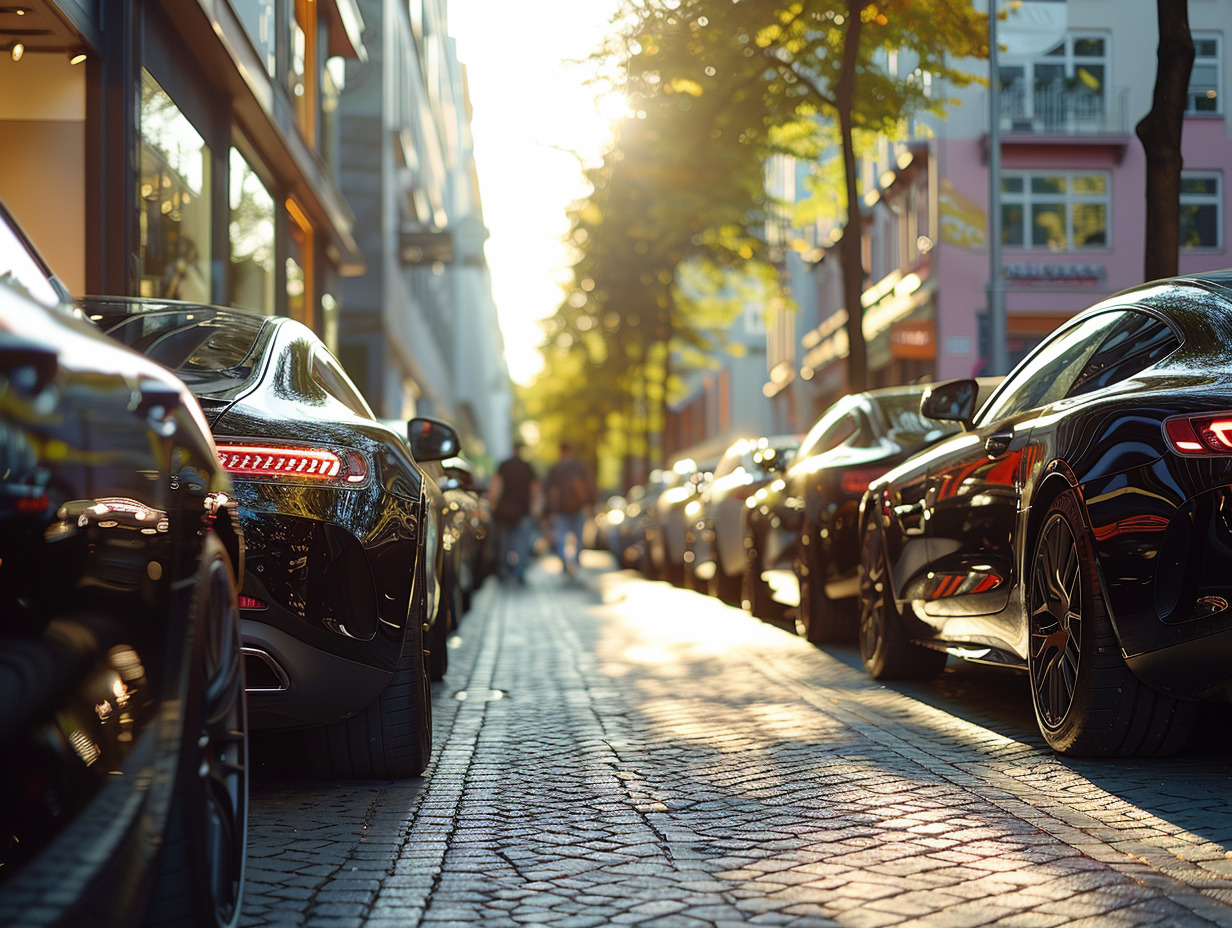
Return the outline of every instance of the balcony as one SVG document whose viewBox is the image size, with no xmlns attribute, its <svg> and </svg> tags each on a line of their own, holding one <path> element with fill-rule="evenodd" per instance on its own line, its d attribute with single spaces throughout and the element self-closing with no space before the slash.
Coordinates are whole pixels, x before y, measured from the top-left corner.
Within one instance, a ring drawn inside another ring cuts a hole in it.
<svg viewBox="0 0 1232 928">
<path fill-rule="evenodd" d="M 1078 88 L 1053 84 L 1036 86 L 1033 90 L 1020 85 L 1011 85 L 1000 90 L 1001 135 L 1005 141 L 1017 140 L 1021 137 L 1057 139 L 1075 137 L 1127 137 L 1130 133 L 1128 114 L 1128 90 L 1124 88 L 1109 88 L 1101 92 L 1082 87 Z"/>
</svg>

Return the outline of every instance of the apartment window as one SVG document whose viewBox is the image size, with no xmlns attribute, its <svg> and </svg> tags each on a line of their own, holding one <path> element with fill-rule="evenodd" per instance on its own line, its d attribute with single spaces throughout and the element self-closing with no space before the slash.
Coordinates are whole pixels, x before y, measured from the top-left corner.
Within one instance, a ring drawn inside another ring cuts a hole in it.
<svg viewBox="0 0 1232 928">
<path fill-rule="evenodd" d="M 1106 36 L 1076 33 L 1070 35 L 1047 52 L 1031 60 L 1001 63 L 998 70 L 1003 115 L 1014 123 L 1023 121 L 1051 129 L 1076 120 L 1097 120 L 1103 117 L 1108 68 L 1108 44 Z"/>
<path fill-rule="evenodd" d="M 1182 249 L 1219 249 L 1221 245 L 1221 201 L 1221 175 L 1217 173 L 1204 174 L 1184 172 L 1181 179 L 1180 202 L 1180 245 Z"/>
<path fill-rule="evenodd" d="M 1106 173 L 1033 173 L 1006 174 L 1002 179 L 1002 239 L 1005 246 L 1065 252 L 1109 245 L 1109 179 Z"/>
<path fill-rule="evenodd" d="M 1187 114 L 1217 114 L 1221 112 L 1219 89 L 1221 81 L 1221 41 L 1219 36 L 1195 34 L 1193 38 L 1195 47 L 1195 59 L 1192 67 L 1188 91 L 1186 110 Z"/>
</svg>

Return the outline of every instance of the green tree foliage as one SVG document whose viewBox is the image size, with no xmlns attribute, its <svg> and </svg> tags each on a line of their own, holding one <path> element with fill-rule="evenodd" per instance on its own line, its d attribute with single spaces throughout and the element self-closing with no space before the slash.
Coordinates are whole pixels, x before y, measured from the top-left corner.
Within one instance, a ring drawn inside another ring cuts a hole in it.
<svg viewBox="0 0 1232 928">
<path fill-rule="evenodd" d="M 765 159 L 778 153 L 818 164 L 816 203 L 833 203 L 838 220 L 858 233 L 860 193 L 856 165 L 858 139 L 896 133 L 911 114 L 942 111 L 948 102 L 937 89 L 975 79 L 954 63 L 987 55 L 987 19 L 961 0 L 626 0 L 614 34 L 595 60 L 604 78 L 627 94 L 630 111 L 604 161 L 587 174 L 593 191 L 571 212 L 571 240 L 577 251 L 573 282 L 547 331 L 544 351 L 548 369 L 527 395 L 535 413 L 571 426 L 594 426 L 592 447 L 620 445 L 609 437 L 614 425 L 623 431 L 621 454 L 654 456 L 646 441 L 663 427 L 663 405 L 672 394 L 675 366 L 691 353 L 703 356 L 721 345 L 741 288 L 760 281 L 766 302 L 776 298 L 766 220 L 782 213 L 783 205 L 767 201 Z M 847 234 L 840 243 L 850 347 L 849 387 L 862 390 L 867 380 L 860 297 L 865 284 L 858 234 Z M 685 268 L 715 282 L 709 287 L 686 283 Z M 839 151 L 843 171 L 826 173 L 824 163 Z"/>
</svg>

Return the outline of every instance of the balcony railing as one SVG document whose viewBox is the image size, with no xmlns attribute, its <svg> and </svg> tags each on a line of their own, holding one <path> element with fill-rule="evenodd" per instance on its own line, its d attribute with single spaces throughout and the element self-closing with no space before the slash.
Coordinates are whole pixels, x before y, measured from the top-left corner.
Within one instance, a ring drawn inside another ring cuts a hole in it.
<svg viewBox="0 0 1232 928">
<path fill-rule="evenodd" d="M 1048 86 L 1031 90 L 1021 87 L 1008 87 L 1000 91 L 1001 131 L 1003 135 L 1065 136 L 1108 135 L 1118 136 L 1128 134 L 1127 88 L 1109 89 L 1104 92 Z"/>
</svg>

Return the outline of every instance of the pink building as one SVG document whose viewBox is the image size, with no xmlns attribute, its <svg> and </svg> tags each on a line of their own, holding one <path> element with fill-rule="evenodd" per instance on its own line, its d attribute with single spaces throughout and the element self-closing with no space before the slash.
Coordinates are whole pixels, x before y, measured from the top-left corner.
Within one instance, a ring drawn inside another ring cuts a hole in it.
<svg viewBox="0 0 1232 928">
<path fill-rule="evenodd" d="M 999 188 L 1007 357 L 1012 365 L 1057 324 L 1097 300 L 1142 281 L 1145 243 L 1145 156 L 1133 128 L 1151 107 L 1157 41 L 1156 0 L 1027 0 L 1014 4 L 998 26 L 1001 169 Z M 863 302 L 871 379 L 877 385 L 931 377 L 946 379 L 988 371 L 991 348 L 988 337 L 989 110 L 988 87 L 937 91 L 962 99 L 942 122 L 914 126 L 916 141 L 886 140 L 879 158 L 865 165 L 863 238 L 868 285 Z M 1189 0 L 1189 20 L 1197 51 L 1184 119 L 1181 273 L 1228 266 L 1229 218 L 1224 196 L 1232 163 L 1232 142 L 1223 90 L 1232 22 L 1232 0 Z M 823 248 L 792 282 L 801 308 L 795 323 L 799 342 L 785 349 L 784 320 L 772 323 L 768 386 L 783 426 L 805 425 L 844 389 L 846 348 L 837 263 Z M 817 292 L 800 299 L 806 278 Z M 972 62 L 972 70 L 987 73 L 989 62 Z"/>
</svg>

